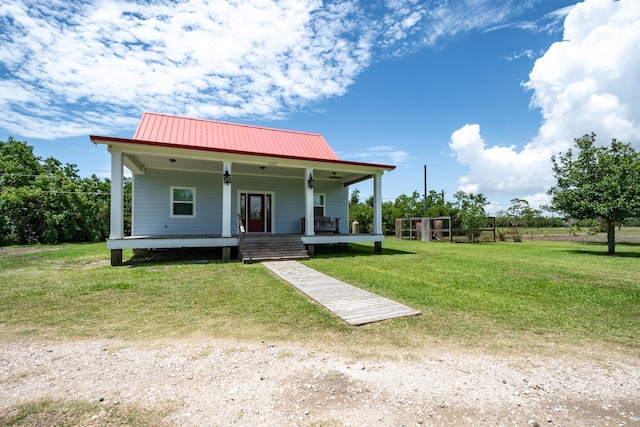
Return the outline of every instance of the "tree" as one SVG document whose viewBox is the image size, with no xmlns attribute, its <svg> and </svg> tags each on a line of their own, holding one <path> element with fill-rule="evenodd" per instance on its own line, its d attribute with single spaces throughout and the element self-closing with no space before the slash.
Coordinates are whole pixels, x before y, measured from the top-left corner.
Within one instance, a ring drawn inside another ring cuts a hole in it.
<svg viewBox="0 0 640 427">
<path fill-rule="evenodd" d="M 510 201 L 511 205 L 507 208 L 506 215 L 508 219 L 510 226 L 514 228 L 514 233 L 517 234 L 518 232 L 518 227 L 521 223 L 523 219 L 525 209 L 529 208 L 529 204 L 527 200 L 519 198 L 515 198 Z"/>
<path fill-rule="evenodd" d="M 622 222 L 627 218 L 640 215 L 640 156 L 630 145 L 612 139 L 610 147 L 603 146 L 599 147 L 595 146 L 595 134 L 591 133 L 575 139 L 576 153 L 570 148 L 566 153 L 552 156 L 553 170 L 557 183 L 548 192 L 552 197 L 552 209 L 579 220 L 601 218 L 607 226 L 608 254 L 615 254 L 615 225 Z"/>
<path fill-rule="evenodd" d="M 397 218 L 408 218 L 423 217 L 424 205 L 423 200 L 420 200 L 420 194 L 415 190 L 410 197 L 404 194 L 397 197 L 393 203 L 394 211 L 393 215 Z"/>
<path fill-rule="evenodd" d="M 527 229 L 536 217 L 540 216 L 541 211 L 530 207 L 529 202 L 525 199 L 515 198 L 510 201 L 511 204 L 506 211 L 506 216 L 508 219 L 509 223 L 514 229 L 514 235 L 519 235 L 518 230 L 518 226 L 525 226 Z"/>
<path fill-rule="evenodd" d="M 462 191 L 458 191 L 453 195 L 457 200 L 457 206 L 458 210 L 457 217 L 461 223 L 461 227 L 469 238 L 469 242 L 473 243 L 480 234 L 481 230 L 486 223 L 487 217 L 484 207 L 488 204 L 486 197 L 482 194 L 467 193 Z"/>
<path fill-rule="evenodd" d="M 349 222 L 357 221 L 359 224 L 359 231 L 362 233 L 367 233 L 372 229 L 373 219 L 373 198 L 371 197 L 364 203 L 359 201 L 359 190 L 355 189 L 350 196 L 349 205 Z"/>
<path fill-rule="evenodd" d="M 445 195 L 444 191 L 439 192 L 439 193 L 434 190 L 430 190 L 427 199 L 427 209 L 426 216 L 429 217 L 450 216 L 451 214 L 452 206 L 451 202 L 445 202 Z"/>
<path fill-rule="evenodd" d="M 349 206 L 356 206 L 359 202 L 359 190 L 357 189 L 355 189 L 352 193 L 349 200 Z"/>
<path fill-rule="evenodd" d="M 0 215 L 1 221 L 0 244 L 5 245 L 19 243 L 38 243 L 37 221 L 36 217 L 39 213 L 41 194 L 32 188 L 36 180 L 44 171 L 40 158 L 33 154 L 33 148 L 24 142 L 15 140 L 11 135 L 6 142 L 0 140 Z"/>
<path fill-rule="evenodd" d="M 34 156 L 33 148 L 25 142 L 15 140 L 11 135 L 6 142 L 0 140 L 0 190 L 7 188 L 17 188 L 29 186 L 36 178 L 40 174 L 44 172 L 40 157 Z"/>
<path fill-rule="evenodd" d="M 110 186 L 108 181 L 101 180 L 94 175 L 90 178 L 81 178 L 76 165 L 63 163 L 53 158 L 48 158 L 43 161 L 33 154 L 33 148 L 26 143 L 9 137 L 7 142 L 0 141 L 0 245 L 46 243 L 52 244 L 69 241 L 101 241 L 108 235 Z"/>
<path fill-rule="evenodd" d="M 394 203 L 390 201 L 386 201 L 382 203 L 382 218 L 383 234 L 388 235 L 393 235 L 395 232 L 395 212 Z"/>
</svg>

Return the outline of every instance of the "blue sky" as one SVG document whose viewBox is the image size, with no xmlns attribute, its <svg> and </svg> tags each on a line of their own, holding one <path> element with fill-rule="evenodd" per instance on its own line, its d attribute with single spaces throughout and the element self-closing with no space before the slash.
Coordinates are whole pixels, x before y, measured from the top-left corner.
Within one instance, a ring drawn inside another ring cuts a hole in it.
<svg viewBox="0 0 640 427">
<path fill-rule="evenodd" d="M 513 197 L 526 198 L 534 207 L 547 202 L 546 190 L 553 184 L 549 157 L 570 147 L 574 138 L 595 131 L 601 144 L 617 138 L 640 148 L 640 3 L 636 0 L 500 0 L 369 1 L 263 0 L 233 2 L 222 0 L 170 1 L 15 1 L 0 6 L 0 140 L 10 136 L 30 142 L 39 156 L 77 164 L 82 175 L 108 176 L 109 157 L 104 147 L 92 145 L 88 134 L 131 137 L 143 110 L 321 133 L 343 160 L 395 164 L 398 169 L 383 176 L 383 197 L 387 200 L 423 189 L 423 165 L 427 165 L 428 189 L 444 192 L 450 201 L 457 190 L 480 192 L 488 196 L 490 213 L 506 208 Z M 371 182 L 357 186 L 364 198 L 371 194 Z"/>
</svg>

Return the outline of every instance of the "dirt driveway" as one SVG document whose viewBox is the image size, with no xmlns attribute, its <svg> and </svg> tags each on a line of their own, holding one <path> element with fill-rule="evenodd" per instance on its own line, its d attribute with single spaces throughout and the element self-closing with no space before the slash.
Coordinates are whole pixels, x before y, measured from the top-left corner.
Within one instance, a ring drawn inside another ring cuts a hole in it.
<svg viewBox="0 0 640 427">
<path fill-rule="evenodd" d="M 640 426 L 640 367 L 638 359 L 615 353 L 606 358 L 577 360 L 560 357 L 497 356 L 430 348 L 419 354 L 371 359 L 353 359 L 336 351 L 320 351 L 289 344 L 261 342 L 247 343 L 206 339 L 199 341 L 129 343 L 110 341 L 43 342 L 33 341 L 0 343 L 0 410 L 19 403 L 44 398 L 77 399 L 101 403 L 107 410 L 112 405 L 129 404 L 150 408 L 169 405 L 172 411 L 166 422 L 181 426 L 424 426 L 513 426 Z M 96 414 L 86 425 L 100 425 L 100 415 Z"/>
</svg>

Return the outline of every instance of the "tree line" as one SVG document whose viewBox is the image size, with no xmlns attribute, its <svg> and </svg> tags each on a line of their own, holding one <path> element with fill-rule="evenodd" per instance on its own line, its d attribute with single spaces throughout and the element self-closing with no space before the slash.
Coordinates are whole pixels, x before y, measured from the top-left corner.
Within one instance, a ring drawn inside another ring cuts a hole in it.
<svg viewBox="0 0 640 427">
<path fill-rule="evenodd" d="M 382 202 L 382 216 L 383 234 L 390 235 L 395 235 L 395 220 L 400 218 L 440 217 L 445 216 L 453 218 L 464 232 L 473 240 L 478 237 L 481 229 L 486 227 L 487 219 L 485 208 L 488 202 L 484 195 L 459 191 L 453 194 L 455 201 L 446 201 L 444 191 L 439 192 L 431 190 L 425 199 L 416 190 L 409 196 L 404 194 L 400 195 L 393 201 Z M 351 221 L 358 221 L 360 232 L 367 233 L 372 231 L 373 217 L 373 195 L 363 202 L 360 199 L 359 189 L 351 193 L 349 205 L 349 217 Z"/>
<path fill-rule="evenodd" d="M 612 139 L 610 146 L 597 146 L 595 133 L 590 133 L 574 140 L 574 147 L 551 158 L 556 185 L 550 188 L 551 203 L 543 208 L 557 216 L 542 216 L 543 210 L 532 208 L 526 199 L 514 198 L 507 209 L 496 213 L 496 226 L 509 228 L 513 240 L 519 240 L 524 229 L 533 226 L 586 226 L 596 231 L 607 231 L 608 253 L 615 254 L 615 229 L 623 224 L 640 226 L 640 154 L 629 144 Z M 431 190 L 424 200 L 416 190 L 409 196 L 403 194 L 394 200 L 382 203 L 383 233 L 390 235 L 395 234 L 395 218 L 406 218 L 448 216 L 457 221 L 472 242 L 486 222 L 487 216 L 485 207 L 488 203 L 484 195 L 459 191 L 455 193 L 453 202 L 446 201 L 444 192 L 439 193 Z M 361 203 L 357 189 L 351 194 L 349 206 L 350 219 L 358 221 L 361 232 L 370 232 L 373 216 L 373 197 Z"/>
<path fill-rule="evenodd" d="M 10 136 L 7 141 L 0 141 L 0 245 L 100 241 L 108 237 L 110 213 L 110 180 L 96 177 L 81 178 L 76 164 L 64 164 L 52 157 L 42 159 L 34 154 L 31 146 Z M 587 224 L 591 227 L 602 227 L 607 233 L 609 254 L 615 253 L 615 228 L 625 223 L 632 225 L 640 222 L 640 156 L 630 144 L 612 140 L 610 146 L 596 146 L 595 134 L 591 133 L 575 139 L 574 147 L 551 158 L 556 183 L 548 192 L 552 202 L 543 209 L 561 216 L 542 216 L 542 210 L 532 208 L 525 199 L 515 198 L 507 209 L 497 213 L 497 227 L 511 227 L 515 241 L 522 229 L 532 226 L 556 226 Z M 395 219 L 406 218 L 447 216 L 454 218 L 472 242 L 487 222 L 486 208 L 488 201 L 484 195 L 458 191 L 453 195 L 454 201 L 446 201 L 444 192 L 431 191 L 423 198 L 416 190 L 410 196 L 402 194 L 394 200 L 382 203 L 383 233 L 391 235 L 395 233 Z M 359 191 L 355 190 L 349 197 L 349 216 L 351 221 L 359 221 L 360 232 L 371 232 L 373 219 L 373 196 L 361 202 Z M 131 179 L 125 177 L 125 235 L 130 233 Z"/>
<path fill-rule="evenodd" d="M 7 141 L 0 141 L 0 246 L 45 243 L 52 244 L 67 242 L 95 242 L 104 240 L 109 235 L 110 205 L 110 179 L 101 179 L 94 175 L 88 178 L 81 178 L 76 164 L 64 164 L 52 157 L 42 159 L 34 154 L 33 147 L 10 136 Z"/>
</svg>

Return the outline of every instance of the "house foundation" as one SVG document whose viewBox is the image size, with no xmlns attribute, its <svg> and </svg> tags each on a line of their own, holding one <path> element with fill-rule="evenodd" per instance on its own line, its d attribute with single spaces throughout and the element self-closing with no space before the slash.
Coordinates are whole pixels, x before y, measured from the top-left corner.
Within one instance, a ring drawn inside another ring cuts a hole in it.
<svg viewBox="0 0 640 427">
<path fill-rule="evenodd" d="M 111 266 L 122 266 L 123 264 L 123 253 L 122 249 L 114 249 L 112 250 L 111 251 Z"/>
</svg>

